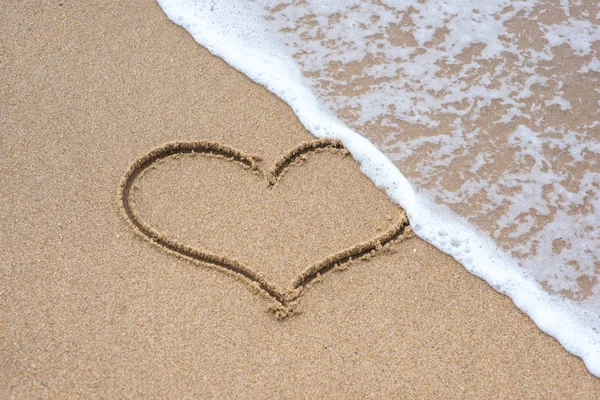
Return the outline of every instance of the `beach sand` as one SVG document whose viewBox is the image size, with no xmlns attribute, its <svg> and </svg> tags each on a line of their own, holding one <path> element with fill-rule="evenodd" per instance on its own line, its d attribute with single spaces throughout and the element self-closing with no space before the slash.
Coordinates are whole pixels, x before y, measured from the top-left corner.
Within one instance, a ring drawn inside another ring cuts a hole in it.
<svg viewBox="0 0 600 400">
<path fill-rule="evenodd" d="M 51 2 L 10 2 L 1 8 L 0 163 L 0 398 L 275 398 L 457 398 L 595 398 L 600 391 L 600 381 L 589 373 L 580 359 L 567 353 L 555 340 L 541 332 L 512 302 L 429 244 L 406 233 L 369 258 L 358 260 L 310 280 L 284 319 L 277 318 L 278 302 L 251 283 L 217 267 L 186 259 L 143 238 L 124 217 L 118 189 L 128 168 L 137 158 L 166 143 L 176 141 L 212 141 L 264 158 L 255 173 L 234 161 L 201 155 L 165 159 L 137 181 L 135 204 L 144 220 L 173 240 L 242 262 L 254 271 L 263 271 L 265 280 L 285 288 L 306 268 L 326 257 L 383 233 L 402 212 L 362 174 L 352 158 L 334 151 L 311 153 L 287 169 L 274 186 L 268 185 L 268 168 L 290 149 L 314 139 L 283 102 L 196 44 L 186 31 L 169 22 L 156 3 L 146 1 L 78 3 L 58 0 Z"/>
</svg>

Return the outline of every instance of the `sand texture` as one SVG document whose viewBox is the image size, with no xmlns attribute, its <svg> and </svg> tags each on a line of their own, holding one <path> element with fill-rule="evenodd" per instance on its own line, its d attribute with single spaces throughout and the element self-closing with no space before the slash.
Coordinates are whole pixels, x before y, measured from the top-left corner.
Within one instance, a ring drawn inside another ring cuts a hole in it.
<svg viewBox="0 0 600 400">
<path fill-rule="evenodd" d="M 401 208 L 395 205 L 362 174 L 358 165 L 337 142 L 316 142 L 284 103 L 197 45 L 185 31 L 169 22 L 156 3 L 139 1 L 82 3 L 58 2 L 8 2 L 0 8 L 0 338 L 0 398 L 458 398 L 594 398 L 600 391 L 600 381 L 585 370 L 583 363 L 542 332 L 506 298 L 444 254 L 413 235 Z"/>
</svg>

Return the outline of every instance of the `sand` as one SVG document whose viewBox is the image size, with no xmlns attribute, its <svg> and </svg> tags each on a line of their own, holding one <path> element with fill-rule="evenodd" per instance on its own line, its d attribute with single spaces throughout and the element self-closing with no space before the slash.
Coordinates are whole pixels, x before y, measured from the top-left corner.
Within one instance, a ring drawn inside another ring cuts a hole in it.
<svg viewBox="0 0 600 400">
<path fill-rule="evenodd" d="M 311 279 L 293 301 L 293 312 L 278 318 L 276 301 L 249 278 L 170 252 L 137 232 L 122 214 L 119 187 L 133 161 L 166 143 L 210 141 L 261 157 L 258 170 L 266 171 L 289 150 L 314 139 L 284 103 L 197 45 L 185 31 L 171 24 L 156 4 L 142 1 L 88 3 L 58 2 L 10 2 L 1 8 L 0 145 L 0 392 L 1 398 L 228 398 L 369 398 L 481 398 L 492 397 L 593 398 L 600 390 L 600 381 L 586 370 L 583 363 L 542 332 L 504 296 L 467 272 L 460 264 L 418 238 L 402 235 L 363 259 L 343 264 Z M 358 165 L 347 155 L 325 151 L 299 157 L 274 186 L 258 172 L 241 168 L 238 162 L 203 154 L 168 157 L 139 179 L 135 205 L 145 220 L 171 240 L 239 262 L 279 288 L 289 287 L 310 266 L 383 233 L 402 212 L 360 172 Z"/>
</svg>

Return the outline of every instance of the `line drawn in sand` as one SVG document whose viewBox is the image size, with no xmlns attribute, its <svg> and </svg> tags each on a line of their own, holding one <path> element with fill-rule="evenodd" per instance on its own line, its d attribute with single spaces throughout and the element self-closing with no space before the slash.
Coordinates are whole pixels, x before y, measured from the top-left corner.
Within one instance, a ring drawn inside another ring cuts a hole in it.
<svg viewBox="0 0 600 400">
<path fill-rule="evenodd" d="M 312 281 L 332 270 L 338 268 L 360 258 L 374 255 L 395 240 L 405 239 L 412 236 L 412 230 L 404 209 L 385 231 L 368 241 L 359 243 L 328 256 L 305 269 L 296 277 L 288 288 L 284 290 L 270 282 L 264 275 L 238 260 L 191 247 L 175 240 L 158 231 L 142 219 L 132 199 L 132 189 L 143 173 L 160 161 L 170 157 L 185 154 L 191 154 L 219 156 L 238 163 L 250 171 L 262 174 L 270 186 L 274 186 L 284 176 L 286 169 L 299 159 L 310 153 L 326 151 L 349 154 L 341 142 L 328 139 L 319 139 L 300 144 L 280 157 L 269 170 L 263 171 L 259 165 L 261 158 L 219 143 L 208 141 L 180 142 L 171 142 L 152 150 L 136 159 L 126 172 L 119 187 L 120 208 L 124 217 L 134 231 L 145 239 L 175 255 L 194 262 L 211 265 L 241 278 L 267 296 L 275 301 L 277 306 L 270 308 L 278 318 L 283 319 L 295 313 L 294 307 L 303 291 Z"/>
</svg>

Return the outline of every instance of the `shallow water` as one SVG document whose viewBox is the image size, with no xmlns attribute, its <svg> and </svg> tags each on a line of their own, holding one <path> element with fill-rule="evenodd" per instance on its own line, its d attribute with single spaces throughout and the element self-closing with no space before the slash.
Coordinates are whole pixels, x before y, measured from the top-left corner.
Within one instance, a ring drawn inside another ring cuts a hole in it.
<svg viewBox="0 0 600 400">
<path fill-rule="evenodd" d="M 583 358 L 590 370 L 600 377 L 600 173 L 600 7 L 596 2 L 478 1 L 310 1 L 273 3 L 266 1 L 228 1 L 158 0 L 170 19 L 186 28 L 198 42 L 288 102 L 305 125 L 314 135 L 342 138 L 367 174 L 406 209 L 418 235 L 450 254 L 501 292 L 508 294 L 544 330 L 558 339 L 566 349 Z M 367 137 L 388 159 L 354 133 Z"/>
</svg>

